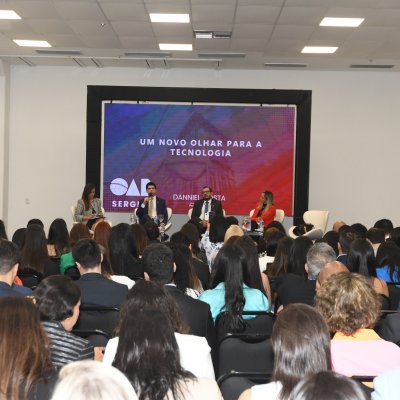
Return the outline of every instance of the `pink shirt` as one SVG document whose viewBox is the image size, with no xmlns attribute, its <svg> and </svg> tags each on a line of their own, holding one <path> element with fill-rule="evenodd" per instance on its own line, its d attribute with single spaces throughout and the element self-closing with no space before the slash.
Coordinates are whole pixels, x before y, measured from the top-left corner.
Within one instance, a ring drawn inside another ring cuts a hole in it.
<svg viewBox="0 0 400 400">
<path fill-rule="evenodd" d="M 400 367 L 400 347 L 379 337 L 373 329 L 361 329 L 351 336 L 347 336 L 340 332 L 336 333 L 331 342 L 331 350 L 333 370 L 347 376 L 359 375 L 370 376 L 376 376 L 386 371 Z"/>
</svg>

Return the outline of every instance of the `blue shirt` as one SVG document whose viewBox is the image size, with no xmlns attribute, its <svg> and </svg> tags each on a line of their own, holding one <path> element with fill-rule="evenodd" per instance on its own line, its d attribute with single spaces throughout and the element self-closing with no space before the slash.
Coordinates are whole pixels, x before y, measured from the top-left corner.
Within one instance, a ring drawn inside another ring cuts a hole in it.
<svg viewBox="0 0 400 400">
<path fill-rule="evenodd" d="M 199 299 L 209 304 L 214 321 L 221 312 L 224 311 L 225 303 L 225 287 L 223 281 L 213 289 L 208 290 L 204 292 L 200 295 Z M 243 291 L 245 299 L 245 303 L 243 311 L 268 311 L 269 307 L 268 300 L 264 294 L 260 290 L 251 288 L 250 289 L 247 285 L 243 284 Z M 242 317 L 247 319 L 254 318 L 250 315 L 246 315 Z"/>
<path fill-rule="evenodd" d="M 394 272 L 393 275 L 394 280 L 393 281 L 390 275 L 390 269 L 387 265 L 380 268 L 376 268 L 376 273 L 378 278 L 382 279 L 387 282 L 399 282 L 400 280 L 400 276 L 398 267 L 396 267 Z M 400 284 L 395 286 L 400 287 Z"/>
</svg>

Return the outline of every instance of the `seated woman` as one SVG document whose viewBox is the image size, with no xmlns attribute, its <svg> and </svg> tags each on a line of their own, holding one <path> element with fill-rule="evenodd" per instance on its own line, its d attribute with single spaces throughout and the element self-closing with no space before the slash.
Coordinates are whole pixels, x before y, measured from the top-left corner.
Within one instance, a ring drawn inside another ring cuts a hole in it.
<svg viewBox="0 0 400 400">
<path fill-rule="evenodd" d="M 221 247 L 224 245 L 224 239 L 227 228 L 225 217 L 221 215 L 216 215 L 211 222 L 207 224 L 207 229 L 203 236 L 201 240 L 201 248 L 205 251 L 209 267 L 210 269 L 216 256 Z"/>
<path fill-rule="evenodd" d="M 376 274 L 377 272 L 377 277 L 382 279 L 387 282 L 400 282 L 400 249 L 394 242 L 388 241 L 381 244 L 378 248 L 376 257 L 377 265 Z M 400 287 L 398 284 L 397 287 Z"/>
<path fill-rule="evenodd" d="M 275 206 L 273 192 L 266 190 L 261 193 L 260 201 L 255 208 L 251 218 L 252 221 L 257 221 L 259 218 L 263 220 L 265 227 L 269 225 L 274 220 L 276 212 L 276 208 Z"/>
<path fill-rule="evenodd" d="M 179 361 L 180 353 L 176 339 L 173 325 L 166 315 L 158 309 L 135 309 L 126 315 L 121 324 L 119 342 L 113 365 L 126 375 L 132 384 L 140 400 L 171 400 L 175 399 L 200 400 L 223 400 L 215 379 L 197 378 L 190 372 L 184 369 Z"/>
<path fill-rule="evenodd" d="M 262 291 L 256 288 L 250 287 L 246 284 L 245 277 L 248 259 L 246 251 L 239 245 L 235 242 L 238 238 L 232 237 L 221 249 L 216 257 L 214 266 L 215 272 L 212 280 L 211 289 L 202 293 L 199 299 L 209 304 L 214 321 L 221 312 L 224 312 L 224 325 L 232 331 L 240 331 L 244 326 L 242 311 L 265 311 L 269 310 L 269 306 L 268 299 Z M 260 273 L 257 264 L 258 280 L 261 281 Z M 245 316 L 244 318 L 252 318 L 252 316 Z M 254 250 L 256 251 L 255 245 Z"/>
<path fill-rule="evenodd" d="M 51 364 L 49 339 L 41 326 L 37 309 L 30 299 L 13 297 L 0 298 L 0 372 L 0 397 L 7 400 L 36 399 L 46 400 L 50 399 L 53 388 L 57 378 L 57 374 Z"/>
<path fill-rule="evenodd" d="M 349 376 L 357 375 L 368 376 L 376 376 L 388 370 L 400 367 L 400 348 L 393 343 L 381 339 L 372 328 L 380 317 L 380 302 L 377 294 L 372 285 L 371 280 L 358 274 L 342 272 L 333 275 L 323 282 L 316 296 L 316 306 L 326 320 L 331 332 L 335 334 L 331 342 L 332 363 L 334 371 Z"/>
<path fill-rule="evenodd" d="M 61 367 L 68 363 L 79 360 L 86 359 L 93 359 L 94 355 L 93 348 L 87 340 L 74 335 L 71 331 L 78 319 L 81 294 L 79 286 L 77 285 L 68 277 L 60 275 L 47 278 L 42 281 L 34 291 L 34 295 L 42 323 L 51 341 L 51 358 L 52 362 L 55 367 Z"/>
<path fill-rule="evenodd" d="M 257 385 L 243 392 L 238 400 L 287 400 L 292 390 L 300 380 L 320 371 L 331 370 L 330 337 L 327 325 L 321 315 L 313 307 L 303 304 L 291 304 L 279 313 L 273 327 L 271 340 L 274 353 L 274 367 L 271 382 L 267 384 Z"/>
<path fill-rule="evenodd" d="M 95 194 L 96 190 L 94 184 L 88 183 L 84 188 L 82 195 L 82 198 L 78 200 L 74 216 L 76 222 L 84 222 L 90 230 L 95 223 L 104 220 L 101 201 L 99 198 L 95 198 Z"/>
<path fill-rule="evenodd" d="M 351 243 L 348 255 L 347 264 L 349 271 L 354 273 L 358 273 L 369 278 L 376 292 L 380 295 L 389 296 L 389 291 L 386 282 L 382 279 L 376 277 L 376 261 L 372 245 L 365 239 L 356 239 Z M 388 306 L 384 308 L 390 308 Z"/>
<path fill-rule="evenodd" d="M 113 363 L 119 342 L 119 336 L 121 336 L 123 328 L 126 324 L 126 319 L 137 310 L 151 310 L 156 309 L 163 313 L 169 320 L 175 333 L 175 339 L 178 344 L 179 349 L 180 363 L 183 368 L 189 371 L 198 377 L 214 378 L 214 371 L 210 352 L 211 350 L 205 338 L 188 334 L 188 328 L 183 321 L 180 310 L 173 299 L 162 286 L 150 281 L 140 280 L 135 285 L 128 293 L 126 300 L 121 309 L 119 322 L 115 331 L 117 336 L 109 341 L 106 347 L 103 362 L 109 364 Z M 139 326 L 137 320 L 131 328 Z"/>
</svg>

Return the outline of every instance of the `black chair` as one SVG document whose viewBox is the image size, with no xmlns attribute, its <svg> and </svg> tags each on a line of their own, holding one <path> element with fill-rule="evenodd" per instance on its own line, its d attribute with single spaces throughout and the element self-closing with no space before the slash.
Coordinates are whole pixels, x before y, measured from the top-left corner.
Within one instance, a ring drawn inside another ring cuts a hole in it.
<svg viewBox="0 0 400 400">
<path fill-rule="evenodd" d="M 245 390 L 250 388 L 255 385 L 269 383 L 271 379 L 271 374 L 262 373 L 242 372 L 231 372 L 220 377 L 217 381 L 222 394 L 224 400 L 237 400 L 241 393 Z"/>
<path fill-rule="evenodd" d="M 21 280 L 23 284 L 23 286 L 28 287 L 32 289 L 35 289 L 43 278 L 43 275 L 39 272 L 35 270 L 31 269 L 24 269 L 18 271 L 17 275 Z"/>
<path fill-rule="evenodd" d="M 105 347 L 110 339 L 110 336 L 105 332 L 97 329 L 91 330 L 74 329 L 73 328 L 72 333 L 82 338 L 89 340 L 90 344 L 94 347 Z"/>
<path fill-rule="evenodd" d="M 233 332 L 227 328 L 224 322 L 224 317 L 225 313 L 220 313 L 217 317 L 215 323 L 217 338 L 218 342 L 223 338 L 229 333 L 257 334 L 272 335 L 272 329 L 275 319 L 274 314 L 266 311 L 243 311 L 242 316 L 249 315 L 255 316 L 255 318 L 245 319 L 245 324 L 241 330 Z"/>
<path fill-rule="evenodd" d="M 75 329 L 80 330 L 99 330 L 104 332 L 111 337 L 113 336 L 113 332 L 117 324 L 119 317 L 119 309 L 114 307 L 106 307 L 89 305 L 81 304 L 80 309 L 80 313 L 79 318 L 75 326 Z"/>
<path fill-rule="evenodd" d="M 381 304 L 381 308 L 382 310 L 386 310 L 391 309 L 391 301 L 389 297 L 383 294 L 379 294 L 379 299 Z"/>
<path fill-rule="evenodd" d="M 273 373 L 274 356 L 271 342 L 270 335 L 250 334 L 229 334 L 223 338 L 219 344 L 218 355 L 218 377 L 233 371 L 244 372 L 252 372 Z"/>
<path fill-rule="evenodd" d="M 383 310 L 382 313 L 381 318 L 376 325 L 374 329 L 381 338 L 388 341 L 392 342 L 400 346 L 400 311 L 387 310 Z"/>
<path fill-rule="evenodd" d="M 68 268 L 67 268 L 64 274 L 67 276 L 68 276 L 73 280 L 78 280 L 80 277 L 80 273 L 77 267 L 76 266 L 72 266 Z"/>
<path fill-rule="evenodd" d="M 389 291 L 390 305 L 390 309 L 395 310 L 399 309 L 400 297 L 400 287 L 397 287 L 397 285 L 400 285 L 400 282 L 387 282 L 388 287 Z"/>
</svg>

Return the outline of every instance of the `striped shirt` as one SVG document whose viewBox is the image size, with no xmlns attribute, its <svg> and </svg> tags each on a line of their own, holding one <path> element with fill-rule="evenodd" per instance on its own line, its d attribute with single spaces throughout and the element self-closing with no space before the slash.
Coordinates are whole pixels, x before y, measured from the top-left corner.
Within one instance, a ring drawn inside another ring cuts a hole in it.
<svg viewBox="0 0 400 400">
<path fill-rule="evenodd" d="M 94 351 L 93 347 L 88 340 L 79 337 L 70 332 L 66 331 L 63 327 L 60 322 L 54 321 L 42 321 L 42 324 L 51 341 L 51 357 L 53 365 L 58 368 L 62 367 L 70 362 L 87 359 L 94 359 Z"/>
</svg>

